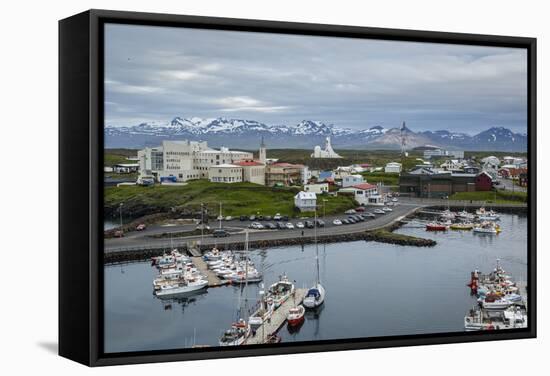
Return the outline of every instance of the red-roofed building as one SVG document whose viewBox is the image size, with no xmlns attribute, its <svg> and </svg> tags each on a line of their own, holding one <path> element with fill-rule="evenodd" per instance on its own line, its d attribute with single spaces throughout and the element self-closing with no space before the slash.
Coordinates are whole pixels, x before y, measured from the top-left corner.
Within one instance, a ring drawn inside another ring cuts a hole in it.
<svg viewBox="0 0 550 376">
<path fill-rule="evenodd" d="M 492 177 L 486 172 L 484 171 L 482 172 L 476 176 L 475 181 L 475 190 L 478 191 L 490 191 L 492 188 Z"/>
<path fill-rule="evenodd" d="M 377 186 L 372 184 L 366 183 L 358 184 L 349 187 L 343 188 L 338 191 L 338 194 L 352 194 L 355 200 L 361 205 L 383 205 L 383 197 L 379 194 Z"/>
<path fill-rule="evenodd" d="M 265 185 L 265 180 L 266 168 L 264 164 L 260 162 L 252 160 L 241 160 L 233 163 L 233 164 L 242 168 L 243 177 L 242 181 L 249 182 L 261 185 Z"/>
</svg>

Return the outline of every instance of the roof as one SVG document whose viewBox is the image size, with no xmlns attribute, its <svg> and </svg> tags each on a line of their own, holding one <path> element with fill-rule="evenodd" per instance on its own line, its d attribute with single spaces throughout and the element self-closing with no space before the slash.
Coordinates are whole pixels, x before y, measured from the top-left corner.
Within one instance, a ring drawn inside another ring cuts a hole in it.
<svg viewBox="0 0 550 376">
<path fill-rule="evenodd" d="M 234 164 L 219 164 L 221 165 L 209 166 L 212 168 L 232 168 L 241 167 Z"/>
<path fill-rule="evenodd" d="M 351 187 L 359 189 L 364 190 L 370 189 L 377 188 L 377 186 L 372 184 L 367 183 L 364 183 L 360 184 L 354 185 Z"/>
<path fill-rule="evenodd" d="M 304 166 L 305 165 L 298 164 L 294 164 L 283 162 L 275 162 L 277 163 L 272 163 L 271 166 L 280 167 L 286 167 L 303 168 Z"/>
<path fill-rule="evenodd" d="M 390 162 L 385 165 L 387 166 L 401 166 L 401 163 L 395 162 Z"/>
<path fill-rule="evenodd" d="M 135 168 L 139 167 L 139 164 L 135 163 L 120 163 L 122 164 L 117 164 L 114 166 L 119 167 L 137 167 Z"/>
<path fill-rule="evenodd" d="M 295 195 L 295 198 L 304 199 L 316 199 L 316 193 L 312 192 L 308 192 L 300 191 L 299 193 Z"/>
<path fill-rule="evenodd" d="M 233 162 L 234 165 L 243 166 L 264 166 L 264 164 L 256 161 L 250 160 L 243 160 L 241 161 Z"/>
</svg>

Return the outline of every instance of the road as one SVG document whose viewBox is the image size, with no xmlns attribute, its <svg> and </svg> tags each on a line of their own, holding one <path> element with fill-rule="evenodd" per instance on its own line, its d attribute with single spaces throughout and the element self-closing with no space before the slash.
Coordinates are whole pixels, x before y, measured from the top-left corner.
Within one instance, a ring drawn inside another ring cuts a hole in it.
<svg viewBox="0 0 550 376">
<path fill-rule="evenodd" d="M 496 186 L 499 189 L 503 189 L 507 191 L 511 191 L 526 192 L 528 188 L 517 185 L 515 185 L 513 181 L 508 179 L 499 179 L 500 184 Z"/>
<path fill-rule="evenodd" d="M 376 229 L 387 225 L 411 213 L 423 205 L 416 203 L 401 203 L 391 209 L 394 211 L 383 214 L 377 214 L 375 218 L 354 224 L 344 225 L 335 225 L 331 222 L 336 218 L 346 219 L 347 215 L 333 216 L 323 218 L 327 226 L 317 229 L 319 236 L 339 235 Z M 201 235 L 170 239 L 164 238 L 155 238 L 148 236 L 159 231 L 158 226 L 146 232 L 134 232 L 123 238 L 117 238 L 105 239 L 105 253 L 141 249 L 154 249 L 176 247 L 186 245 L 191 242 L 201 241 Z M 303 232 L 303 236 L 310 237 L 314 235 L 314 229 L 305 228 L 290 230 L 249 230 L 249 241 L 266 240 L 274 240 L 301 237 Z M 222 222 L 223 227 L 235 233 L 225 238 L 215 238 L 210 235 L 205 235 L 202 239 L 202 245 L 213 245 L 234 242 L 244 242 L 244 230 L 251 222 L 234 220 Z M 162 232 L 171 232 L 188 231 L 194 229 L 194 225 L 184 225 L 186 226 L 162 227 Z M 294 224 L 305 220 L 290 220 Z M 211 226 L 216 227 L 217 223 L 212 222 Z M 372 212 L 374 208 L 367 210 Z"/>
</svg>

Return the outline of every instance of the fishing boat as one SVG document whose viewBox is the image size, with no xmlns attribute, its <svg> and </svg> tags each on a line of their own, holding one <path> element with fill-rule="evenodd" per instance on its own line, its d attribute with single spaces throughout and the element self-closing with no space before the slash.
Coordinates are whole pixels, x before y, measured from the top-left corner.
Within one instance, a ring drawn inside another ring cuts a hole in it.
<svg viewBox="0 0 550 376">
<path fill-rule="evenodd" d="M 456 214 L 448 209 L 445 209 L 440 215 L 441 218 L 445 220 L 451 220 L 455 219 L 456 215 Z"/>
<path fill-rule="evenodd" d="M 261 273 L 255 269 L 247 268 L 249 270 L 240 270 L 236 272 L 232 272 L 231 274 L 224 276 L 224 278 L 229 280 L 233 283 L 237 284 L 252 283 L 257 283 L 262 281 L 263 277 Z"/>
<path fill-rule="evenodd" d="M 463 223 L 454 223 L 449 226 L 450 229 L 455 230 L 472 230 L 474 226 L 474 224 L 473 223 L 465 222 Z"/>
<path fill-rule="evenodd" d="M 476 211 L 476 215 L 478 216 L 479 220 L 486 221 L 496 221 L 500 219 L 500 217 L 492 210 L 487 211 L 484 207 L 482 207 Z"/>
<path fill-rule="evenodd" d="M 314 286 L 309 289 L 304 298 L 303 303 L 304 307 L 309 309 L 313 309 L 323 304 L 325 297 L 325 290 L 320 281 L 320 274 L 319 257 L 317 237 L 317 226 L 315 226 L 314 237 L 316 256 L 315 255 L 316 267 L 316 280 Z M 316 218 L 316 212 L 315 214 L 315 220 Z M 316 219 L 314 223 L 317 223 Z"/>
<path fill-rule="evenodd" d="M 501 232 L 501 230 L 500 226 L 495 224 L 492 222 L 483 222 L 473 227 L 473 232 L 477 233 L 486 234 L 497 234 Z"/>
<path fill-rule="evenodd" d="M 295 288 L 293 283 L 289 281 L 287 275 L 281 275 L 278 282 L 273 283 L 268 289 L 267 298 L 271 298 L 273 300 L 274 308 L 276 309 L 282 304 L 290 297 L 294 295 Z"/>
<path fill-rule="evenodd" d="M 461 211 L 456 214 L 456 218 L 458 219 L 471 221 L 474 220 L 475 216 L 474 214 L 470 213 L 465 210 L 464 210 L 462 211 Z"/>
<path fill-rule="evenodd" d="M 448 228 L 448 226 L 444 224 L 435 222 L 431 222 L 433 223 L 428 223 L 426 226 L 426 230 L 429 231 L 446 231 Z"/>
<path fill-rule="evenodd" d="M 155 290 L 155 295 L 161 297 L 166 297 L 180 295 L 200 290 L 208 286 L 208 282 L 203 279 L 190 279 L 185 278 L 172 281 L 167 281 L 167 283 L 162 283 L 158 285 L 158 289 Z"/>
<path fill-rule="evenodd" d="M 249 326 L 244 319 L 240 319 L 240 320 L 232 324 L 231 328 L 225 331 L 219 341 L 219 346 L 238 346 L 243 344 L 250 334 L 251 330 Z"/>
<path fill-rule="evenodd" d="M 290 326 L 297 326 L 303 322 L 304 321 L 305 309 L 303 305 L 299 305 L 296 307 L 294 307 L 290 309 L 287 315 L 287 319 L 289 327 Z"/>
</svg>

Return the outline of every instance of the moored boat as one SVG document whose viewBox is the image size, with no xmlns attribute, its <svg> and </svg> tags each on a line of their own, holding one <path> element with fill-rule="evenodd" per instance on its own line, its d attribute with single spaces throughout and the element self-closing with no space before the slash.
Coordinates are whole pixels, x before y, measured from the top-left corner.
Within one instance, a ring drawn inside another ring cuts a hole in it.
<svg viewBox="0 0 550 376">
<path fill-rule="evenodd" d="M 466 222 L 464 223 L 454 223 L 449 226 L 450 229 L 455 230 L 472 230 L 474 226 L 474 224 L 472 223 Z"/>
<path fill-rule="evenodd" d="M 292 326 L 296 326 L 300 324 L 304 321 L 305 309 L 303 305 L 299 305 L 296 307 L 294 307 L 289 310 L 287 317 L 288 325 Z"/>
<path fill-rule="evenodd" d="M 446 231 L 448 228 L 448 226 L 444 224 L 433 222 L 432 223 L 428 223 L 426 226 L 426 230 L 429 231 Z"/>
</svg>

